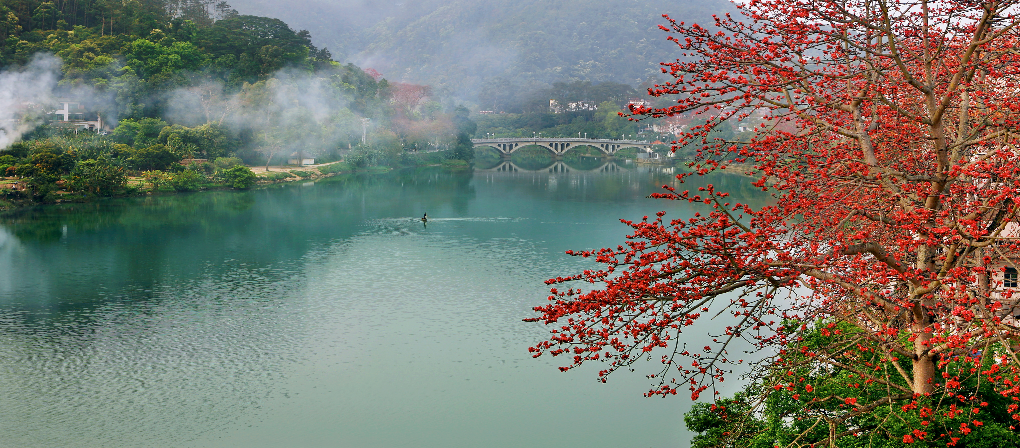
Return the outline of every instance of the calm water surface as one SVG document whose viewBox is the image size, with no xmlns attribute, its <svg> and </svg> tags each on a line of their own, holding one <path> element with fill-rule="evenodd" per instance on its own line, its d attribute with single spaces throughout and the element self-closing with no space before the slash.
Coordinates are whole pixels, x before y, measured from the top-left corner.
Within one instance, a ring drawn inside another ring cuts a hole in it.
<svg viewBox="0 0 1020 448">
<path fill-rule="evenodd" d="M 548 295 L 543 280 L 593 266 L 562 251 L 617 245 L 628 231 L 617 219 L 636 219 L 666 208 L 673 217 L 693 214 L 689 206 L 644 198 L 672 179 L 670 174 L 625 168 L 607 173 L 408 172 L 381 176 L 354 176 L 247 192 L 215 192 L 39 208 L 0 220 L 0 447 L 46 447 L 669 447 L 689 445 L 681 416 L 690 405 L 689 398 L 647 399 L 640 396 L 650 385 L 641 373 L 619 372 L 604 385 L 595 381 L 597 366 L 567 373 L 558 373 L 559 360 L 530 358 L 526 348 L 548 334 L 542 324 L 521 322 Z M 740 193 L 752 191 L 743 177 L 719 176 L 710 180 Z M 430 218 L 427 228 L 417 219 L 427 210 Z"/>
</svg>

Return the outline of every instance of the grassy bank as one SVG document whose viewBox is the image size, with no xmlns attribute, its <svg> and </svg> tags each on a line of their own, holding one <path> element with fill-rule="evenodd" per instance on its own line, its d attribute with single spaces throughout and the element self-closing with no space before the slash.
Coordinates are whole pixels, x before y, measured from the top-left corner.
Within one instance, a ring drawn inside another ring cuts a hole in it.
<svg viewBox="0 0 1020 448">
<path fill-rule="evenodd" d="M 240 166 L 251 173 L 251 182 L 240 186 L 231 179 L 216 174 L 204 175 L 186 174 L 182 175 L 166 172 L 145 172 L 127 176 L 122 188 L 112 194 L 101 196 L 94 194 L 58 189 L 49 192 L 40 199 L 32 194 L 30 179 L 15 177 L 0 177 L 0 212 L 8 212 L 27 207 L 46 204 L 88 202 L 110 197 L 127 197 L 160 194 L 174 194 L 182 192 L 257 188 L 297 181 L 313 181 L 344 174 L 362 173 L 373 174 L 387 173 L 395 169 L 388 166 L 356 166 L 345 161 L 308 166 L 270 166 L 268 170 L 263 166 L 252 167 Z M 411 165 L 418 167 L 432 166 L 454 171 L 464 171 L 472 169 L 470 164 L 460 160 L 446 160 L 436 156 L 432 163 Z M 57 182 L 61 187 L 67 182 Z"/>
</svg>

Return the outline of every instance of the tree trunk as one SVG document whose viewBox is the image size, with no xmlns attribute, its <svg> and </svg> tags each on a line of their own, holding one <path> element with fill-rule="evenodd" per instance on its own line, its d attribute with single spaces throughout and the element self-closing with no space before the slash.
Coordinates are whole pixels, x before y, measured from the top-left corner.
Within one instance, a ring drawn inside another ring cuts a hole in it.
<svg viewBox="0 0 1020 448">
<path fill-rule="evenodd" d="M 929 312 L 936 306 L 930 292 L 913 297 L 916 301 L 912 313 L 911 333 L 914 337 L 914 357 L 912 361 L 913 380 L 912 389 L 915 393 L 922 394 L 934 392 L 935 370 L 933 355 L 929 352 L 932 335 L 932 319 Z M 916 263 L 917 269 L 922 272 L 929 271 L 933 267 L 930 258 L 933 251 L 929 246 L 923 245 L 918 248 L 918 259 Z"/>
<path fill-rule="evenodd" d="M 270 163 L 273 156 L 275 156 L 276 152 L 278 152 L 279 151 L 275 150 L 271 152 L 270 152 L 268 157 L 265 169 L 266 167 L 266 172 L 270 171 L 269 170 Z"/>
<path fill-rule="evenodd" d="M 913 381 L 912 389 L 914 393 L 921 394 L 929 394 L 934 392 L 935 370 L 935 365 L 934 361 L 930 355 L 918 356 L 912 361 Z M 922 342 L 922 338 L 920 335 L 915 341 L 916 346 L 915 353 L 923 351 L 925 346 Z M 926 332 L 925 341 L 930 340 L 931 334 Z"/>
</svg>

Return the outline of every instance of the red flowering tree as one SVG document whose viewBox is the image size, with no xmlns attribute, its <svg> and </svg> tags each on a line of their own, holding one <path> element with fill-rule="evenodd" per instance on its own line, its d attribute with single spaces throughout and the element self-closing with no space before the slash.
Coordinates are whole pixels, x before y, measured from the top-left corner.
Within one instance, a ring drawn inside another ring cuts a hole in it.
<svg viewBox="0 0 1020 448">
<path fill-rule="evenodd" d="M 777 390 L 794 394 L 804 407 L 797 417 L 825 430 L 810 442 L 825 444 L 884 425 L 888 434 L 907 442 L 943 437 L 951 444 L 971 426 L 927 428 L 933 414 L 980 423 L 985 403 L 971 383 L 1015 403 L 1020 388 L 1017 311 L 1010 287 L 1016 287 L 1017 201 L 1020 196 L 1020 123 L 1018 2 L 979 0 L 753 0 L 737 6 L 743 17 L 719 17 L 710 28 L 668 20 L 670 37 L 680 48 L 680 59 L 662 66 L 675 79 L 649 90 L 651 95 L 677 98 L 670 108 L 631 107 L 635 118 L 695 114 L 712 118 L 692 128 L 673 148 L 695 143 L 701 148 L 692 164 L 694 177 L 729 166 L 754 166 L 755 185 L 774 194 L 773 205 L 757 209 L 733 201 L 710 185 L 690 192 L 668 187 L 657 198 L 704 204 L 704 211 L 689 219 L 668 219 L 664 213 L 629 224 L 634 232 L 621 247 L 571 253 L 596 259 L 604 268 L 548 281 L 554 288 L 548 304 L 535 309 L 552 329 L 551 337 L 531 348 L 536 357 L 546 353 L 571 359 L 564 370 L 597 360 L 606 364 L 601 377 L 649 358 L 662 361 L 649 395 L 668 395 L 687 388 L 696 399 L 741 361 L 730 352 L 736 340 L 747 340 L 761 351 L 756 380 L 766 382 L 758 401 Z M 721 313 L 725 329 L 707 347 L 687 348 L 683 337 L 692 324 Z M 746 141 L 721 141 L 710 132 L 725 120 L 742 120 L 768 112 Z M 821 384 L 829 374 L 843 379 L 840 388 Z M 880 411 L 890 416 L 881 422 L 869 417 Z M 804 343 L 820 334 L 826 343 Z"/>
</svg>

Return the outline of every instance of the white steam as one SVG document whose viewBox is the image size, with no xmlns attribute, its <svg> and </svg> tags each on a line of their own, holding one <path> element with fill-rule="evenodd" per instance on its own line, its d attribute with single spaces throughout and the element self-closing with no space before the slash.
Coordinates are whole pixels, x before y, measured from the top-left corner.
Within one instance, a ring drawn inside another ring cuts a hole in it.
<svg viewBox="0 0 1020 448">
<path fill-rule="evenodd" d="M 40 54 L 35 56 L 27 66 L 12 70 L 0 72 L 0 150 L 4 150 L 38 125 L 44 113 L 53 111 L 56 99 L 54 90 L 60 77 L 61 60 L 51 55 Z"/>
<path fill-rule="evenodd" d="M 66 85 L 61 81 L 63 61 L 54 55 L 43 53 L 37 53 L 28 65 L 0 72 L 0 151 L 4 150 L 43 123 L 46 115 L 51 114 L 62 107 L 62 100 L 80 104 L 90 113 L 99 113 L 106 125 L 116 125 L 116 108 L 113 92 L 102 92 L 86 84 Z"/>
<path fill-rule="evenodd" d="M 165 118 L 168 122 L 194 126 L 210 123 L 221 125 L 238 134 L 248 131 L 257 137 L 255 144 L 271 153 L 280 154 L 298 151 L 310 154 L 321 154 L 331 149 L 346 148 L 349 143 L 360 139 L 362 131 L 360 117 L 349 109 L 347 101 L 328 78 L 322 78 L 313 73 L 284 69 L 266 81 L 244 87 L 238 93 L 226 94 L 223 83 L 209 81 L 175 91 L 168 96 Z"/>
</svg>

